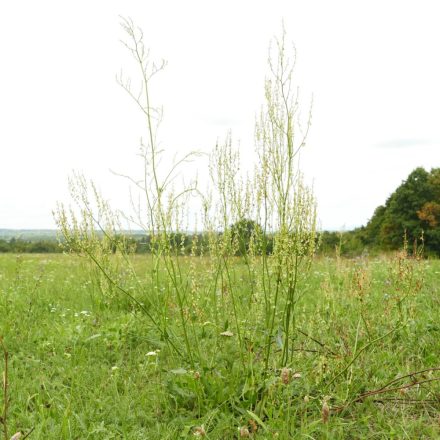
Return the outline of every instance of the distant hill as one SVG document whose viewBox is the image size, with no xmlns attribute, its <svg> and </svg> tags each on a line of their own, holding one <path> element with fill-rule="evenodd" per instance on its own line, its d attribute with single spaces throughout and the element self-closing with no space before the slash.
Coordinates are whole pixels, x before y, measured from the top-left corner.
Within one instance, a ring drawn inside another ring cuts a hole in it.
<svg viewBox="0 0 440 440">
<path fill-rule="evenodd" d="M 21 240 L 29 242 L 52 241 L 57 241 L 58 239 L 57 230 L 51 229 L 0 229 L 0 240 L 4 240 L 8 241 L 11 239 Z M 145 236 L 145 232 L 138 230 L 133 231 L 124 231 L 123 234 L 136 238 L 140 237 Z"/>
<path fill-rule="evenodd" d="M 405 237 L 410 245 L 414 243 L 422 244 L 426 255 L 440 256 L 440 168 L 433 168 L 429 172 L 420 167 L 414 170 L 388 198 L 384 205 L 377 207 L 372 217 L 366 225 L 347 232 L 324 231 L 321 238 L 321 253 L 332 253 L 337 252 L 344 255 L 357 255 L 372 251 L 387 251 L 401 248 Z M 58 238 L 56 230 L 46 229 L 39 230 L 25 229 L 0 229 L 0 252 L 45 252 L 53 249 Z M 133 230 L 135 231 L 121 231 L 118 233 L 137 241 L 139 250 L 145 251 L 145 231 Z M 186 235 L 190 242 L 192 233 L 187 231 Z M 17 243 L 11 243 L 11 239 Z"/>
<path fill-rule="evenodd" d="M 57 231 L 52 229 L 0 229 L 0 240 L 8 240 L 12 239 L 29 241 L 33 242 L 38 241 L 57 241 Z"/>
</svg>

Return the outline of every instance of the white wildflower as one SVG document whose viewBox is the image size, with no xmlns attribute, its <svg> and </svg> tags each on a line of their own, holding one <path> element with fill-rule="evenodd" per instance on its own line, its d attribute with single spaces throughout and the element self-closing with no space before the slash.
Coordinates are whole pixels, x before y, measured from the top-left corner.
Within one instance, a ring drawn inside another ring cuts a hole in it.
<svg viewBox="0 0 440 440">
<path fill-rule="evenodd" d="M 195 428 L 193 434 L 195 436 L 200 437 L 204 437 L 206 434 L 206 432 L 203 425 L 199 427 L 197 427 Z"/>
</svg>

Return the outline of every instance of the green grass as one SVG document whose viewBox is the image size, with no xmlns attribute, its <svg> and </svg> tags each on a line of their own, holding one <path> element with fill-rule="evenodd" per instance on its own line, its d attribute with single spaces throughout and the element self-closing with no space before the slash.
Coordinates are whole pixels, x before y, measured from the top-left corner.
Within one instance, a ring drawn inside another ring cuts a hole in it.
<svg viewBox="0 0 440 440">
<path fill-rule="evenodd" d="M 293 337 L 293 358 L 290 383 L 283 384 L 277 364 L 270 365 L 270 375 L 264 374 L 263 355 L 265 341 L 264 326 L 258 313 L 249 313 L 249 294 L 239 289 L 246 272 L 241 261 L 236 258 L 233 285 L 238 299 L 237 310 L 246 352 L 245 367 L 240 356 L 228 292 L 220 292 L 218 310 L 208 309 L 207 293 L 211 276 L 203 258 L 186 259 L 181 265 L 195 271 L 193 293 L 186 309 L 188 320 L 205 324 L 190 328 L 190 338 L 199 361 L 193 368 L 170 350 L 144 314 L 116 291 L 110 297 L 109 286 L 99 285 L 83 259 L 66 255 L 22 256 L 0 255 L 0 332 L 9 353 L 9 401 L 7 421 L 9 436 L 18 431 L 34 430 L 29 439 L 162 439 L 194 438 L 195 429 L 203 425 L 208 439 L 239 439 L 239 427 L 258 428 L 251 438 L 272 438 L 337 439 L 341 438 L 400 439 L 440 438 L 440 382 L 431 379 L 440 378 L 440 371 L 430 371 L 394 382 L 390 387 L 397 388 L 415 381 L 427 381 L 422 384 L 383 393 L 355 401 L 363 393 L 381 388 L 394 379 L 416 371 L 440 367 L 440 328 L 439 261 L 401 261 L 394 256 L 352 260 L 322 258 L 316 260 L 301 291 L 304 295 L 296 307 L 296 333 Z M 154 292 L 147 280 L 141 296 L 136 289 L 138 300 L 151 305 L 165 296 L 169 311 L 166 316 L 169 332 L 180 336 L 177 306 L 166 292 Z M 133 260 L 142 280 L 149 268 L 149 258 L 138 256 Z M 323 423 L 321 412 L 325 397 L 331 410 L 328 423 Z M 233 336 L 220 336 L 224 330 L 232 330 Z M 273 350 L 280 350 L 275 339 Z"/>
</svg>

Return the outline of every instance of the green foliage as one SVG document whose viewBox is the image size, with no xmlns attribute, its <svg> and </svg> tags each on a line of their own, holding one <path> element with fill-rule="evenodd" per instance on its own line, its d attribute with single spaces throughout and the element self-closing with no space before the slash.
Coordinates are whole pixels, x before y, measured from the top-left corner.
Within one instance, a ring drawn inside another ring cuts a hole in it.
<svg viewBox="0 0 440 440">
<path fill-rule="evenodd" d="M 361 227 L 350 231 L 323 231 L 320 236 L 320 240 L 318 252 L 319 255 L 332 256 L 357 257 L 361 256 L 378 254 L 380 250 L 371 243 L 369 243 L 366 237 L 366 227 Z"/>
<path fill-rule="evenodd" d="M 133 216 L 115 213 L 93 184 L 78 174 L 69 183 L 74 206 L 59 205 L 55 215 L 67 250 L 81 258 L 63 254 L 63 262 L 83 262 L 74 277 L 60 280 L 63 289 L 41 296 L 41 280 L 23 280 L 23 259 L 8 278 L 0 302 L 1 314 L 9 319 L 1 323 L 0 331 L 10 338 L 27 317 L 24 334 L 10 349 L 27 355 L 36 344 L 37 359 L 49 359 L 37 390 L 23 380 L 24 397 L 15 404 L 13 415 L 35 399 L 34 412 L 25 415 L 19 425 L 36 425 L 39 437 L 82 438 L 86 434 L 94 438 L 186 438 L 195 434 L 218 438 L 233 438 L 251 431 L 254 438 L 343 437 L 361 438 L 371 433 L 370 416 L 375 420 L 384 413 L 365 397 L 365 391 L 379 389 L 379 394 L 390 384 L 411 377 L 410 388 L 421 370 L 438 371 L 418 344 L 425 331 L 417 313 L 424 312 L 426 322 L 432 323 L 433 295 L 423 290 L 426 261 L 408 257 L 406 250 L 388 260 L 359 258 L 353 263 L 340 258 L 343 248 L 354 249 L 363 245 L 362 235 L 341 234 L 335 245 L 336 261 L 326 258 L 314 263 L 317 242 L 315 198 L 299 170 L 299 151 L 304 147 L 311 118 L 299 122 L 298 96 L 292 82 L 294 60 L 286 54 L 285 35 L 276 41 L 276 54 L 269 53 L 270 78 L 265 81 L 265 104 L 256 125 L 256 161 L 253 173 L 243 174 L 238 150 L 233 147 L 231 134 L 210 155 L 210 188 L 203 194 L 194 182 L 177 190 L 174 184 L 179 166 L 192 157 L 191 153 L 171 164 L 159 146 L 157 134 L 162 115 L 160 107 L 154 107 L 150 95 L 151 80 L 165 65 L 152 63 L 141 32 L 128 20 L 123 20 L 128 49 L 141 73 L 141 92 L 131 90 L 132 81 L 119 78 L 121 85 L 144 113 L 148 137 L 141 141 L 142 178 L 128 178 L 141 195 Z M 421 398 L 430 408 L 416 415 L 427 423 L 423 435 L 435 432 L 430 411 L 436 410 L 438 387 L 435 376 L 430 388 L 416 388 L 409 403 Z M 198 200 L 204 230 L 189 235 L 184 232 L 186 208 L 190 195 Z M 121 219 L 137 224 L 142 230 L 146 255 L 135 255 L 139 243 L 122 232 Z M 436 207 L 420 205 L 416 217 L 435 224 Z M 388 423 L 401 427 L 402 417 L 394 415 L 392 419 L 378 421 L 381 432 Z M 21 363 L 13 365 L 20 370 L 14 380 L 28 377 L 24 355 Z M 438 337 L 424 336 L 430 352 L 438 347 Z M 416 431 L 413 424 L 405 424 L 405 432 L 412 436 Z M 45 326 L 30 330 L 38 315 Z M 385 209 L 379 230 L 389 220 Z M 403 195 L 391 206 L 407 201 Z M 416 370 L 408 375 L 408 365 Z M 327 234 L 328 243 L 335 238 Z"/>
<path fill-rule="evenodd" d="M 327 255 L 331 255 L 335 253 L 339 255 L 352 256 L 383 251 L 397 250 L 402 246 L 405 240 L 417 247 L 423 246 L 425 255 L 440 256 L 440 168 L 432 169 L 429 173 L 422 168 L 416 168 L 387 200 L 385 204 L 377 207 L 372 217 L 366 225 L 351 231 L 341 232 L 334 232 L 324 231 L 321 238 L 320 252 Z"/>
<path fill-rule="evenodd" d="M 430 173 L 422 168 L 416 168 L 387 200 L 385 206 L 378 207 L 362 234 L 366 244 L 375 246 L 385 249 L 398 249 L 401 245 L 405 234 L 410 243 L 423 240 L 426 252 L 440 255 L 440 230 L 438 221 L 440 217 L 440 169 L 432 169 Z"/>
<path fill-rule="evenodd" d="M 8 432 L 35 430 L 29 438 L 60 439 L 100 439 L 123 438 L 128 440 L 194 438 L 198 427 L 203 427 L 207 439 L 239 439 L 239 428 L 246 427 L 255 439 L 328 438 L 440 438 L 438 421 L 440 382 L 437 354 L 440 350 L 440 309 L 437 304 L 440 261 L 409 259 L 404 252 L 391 256 L 350 260 L 342 258 L 316 258 L 307 277 L 309 294 L 297 306 L 297 331 L 294 336 L 295 361 L 284 370 L 275 364 L 265 375 L 261 364 L 262 348 L 266 340 L 262 316 L 249 312 L 248 293 L 243 281 L 247 275 L 245 259 L 235 257 L 237 311 L 240 325 L 245 336 L 246 356 L 253 360 L 253 370 L 243 369 L 236 335 L 216 337 L 224 330 L 229 314 L 227 307 L 221 307 L 222 326 L 214 326 L 216 312 L 202 294 L 193 310 L 205 325 L 198 327 L 192 339 L 206 355 L 209 362 L 191 367 L 169 349 L 147 317 L 134 309 L 129 302 L 100 304 L 100 287 L 92 282 L 85 260 L 72 255 L 0 255 L 0 333 L 10 354 Z M 212 276 L 207 257 L 182 257 L 181 269 L 187 274 L 195 263 L 200 292 L 211 284 Z M 134 257 L 133 263 L 142 280 L 147 280 L 152 259 L 139 255 Z M 127 289 L 132 287 L 139 300 L 158 300 L 162 294 L 151 289 L 145 294 L 136 289 L 137 280 L 126 280 Z M 180 326 L 176 307 L 169 317 L 168 332 L 178 334 Z M 392 390 L 353 401 L 366 392 L 380 389 L 389 382 Z M 322 422 L 323 400 L 328 402 L 330 413 L 327 424 Z M 281 350 L 282 345 L 274 338 L 274 350 Z M 263 294 L 259 291 L 253 301 L 263 301 Z M 414 382 L 427 381 L 418 387 Z M 0 375 L 4 365 L 0 358 Z"/>
<path fill-rule="evenodd" d="M 306 278 L 316 247 L 316 204 L 312 190 L 304 183 L 299 166 L 299 151 L 304 147 L 310 123 L 310 113 L 305 121 L 299 121 L 297 88 L 291 83 L 295 61 L 286 51 L 285 33 L 275 41 L 275 51 L 270 51 L 268 62 L 271 76 L 265 80 L 265 103 L 256 126 L 256 152 L 253 171 L 244 175 L 238 149 L 234 148 L 230 133 L 223 142 L 216 145 L 209 157 L 210 187 L 203 194 L 194 182 L 176 191 L 175 179 L 179 176 L 179 168 L 195 155 L 190 153 L 173 162 L 167 161 L 166 151 L 159 148 L 158 133 L 162 111 L 152 104 L 150 92 L 151 82 L 165 65 L 152 62 L 144 45 L 142 32 L 129 20 L 123 20 L 122 26 L 127 36 L 126 46 L 141 72 L 141 89 L 135 92 L 131 89 L 133 82 L 120 76 L 118 82 L 142 110 L 145 116 L 147 137 L 141 141 L 142 178 L 127 178 L 139 193 L 139 202 L 131 215 L 114 212 L 94 184 L 80 175 L 74 175 L 69 184 L 74 205 L 71 209 L 60 203 L 54 215 L 62 235 L 65 249 L 85 257 L 90 264 L 90 277 L 102 293 L 102 307 L 119 304 L 118 296 L 132 301 L 132 306 L 142 311 L 148 318 L 158 337 L 188 368 L 204 367 L 211 362 L 212 351 L 202 347 L 206 333 L 202 309 L 214 310 L 213 324 L 224 331 L 210 336 L 220 353 L 224 354 L 222 339 L 234 334 L 235 357 L 245 371 L 254 369 L 254 359 L 248 358 L 247 345 L 256 326 L 254 316 L 262 318 L 260 331 L 265 335 L 264 343 L 255 348 L 263 352 L 263 373 L 279 366 L 285 366 L 293 361 L 292 338 L 296 331 L 296 308 L 304 293 Z M 133 257 L 140 245 L 122 232 L 121 219 L 127 219 L 142 228 L 144 240 L 142 244 L 151 261 L 147 280 L 140 277 L 133 265 Z M 190 196 L 196 201 L 203 224 L 203 232 L 185 233 L 183 226 L 188 220 L 187 204 Z M 210 271 L 211 283 L 200 283 L 195 256 L 204 257 Z M 243 325 L 239 313 L 243 302 L 249 307 L 249 320 Z M 243 257 L 247 273 L 237 272 L 237 257 Z M 275 337 L 282 344 L 281 354 L 272 347 Z M 190 271 L 186 270 L 181 257 L 191 257 Z M 170 331 L 171 319 L 179 321 L 179 326 Z M 258 292 L 263 292 L 263 297 L 255 301 Z M 242 288 L 246 296 L 237 295 Z"/>
<path fill-rule="evenodd" d="M 0 239 L 0 253 L 56 253 L 63 252 L 56 240 L 35 240 L 37 241 L 12 238 L 8 240 Z"/>
<path fill-rule="evenodd" d="M 263 231 L 262 227 L 255 221 L 248 219 L 243 219 L 230 226 L 232 240 L 238 242 L 238 249 L 236 250 L 236 254 L 241 256 L 248 255 L 250 250 L 251 240 L 259 237 L 263 243 L 258 243 L 257 247 L 254 251 L 259 255 L 261 255 L 263 246 L 266 250 L 266 253 L 270 254 L 273 248 L 273 242 Z"/>
</svg>

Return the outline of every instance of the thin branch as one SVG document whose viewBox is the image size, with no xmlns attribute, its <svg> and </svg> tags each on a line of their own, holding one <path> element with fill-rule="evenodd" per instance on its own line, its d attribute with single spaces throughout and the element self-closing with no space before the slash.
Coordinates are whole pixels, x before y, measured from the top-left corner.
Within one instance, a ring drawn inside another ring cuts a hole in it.
<svg viewBox="0 0 440 440">
<path fill-rule="evenodd" d="M 35 429 L 35 427 L 32 427 L 28 433 L 23 436 L 23 440 L 29 437 Z"/>
<path fill-rule="evenodd" d="M 398 377 L 394 379 L 386 384 L 381 388 L 378 390 L 380 391 L 401 380 L 408 377 L 413 377 L 426 372 L 436 371 L 440 371 L 440 367 L 432 367 L 434 368 L 430 368 L 418 371 L 412 372 L 403 376 Z"/>
<path fill-rule="evenodd" d="M 440 366 L 413 372 L 403 376 L 397 378 L 389 382 L 382 387 L 378 389 L 366 392 L 359 395 L 353 399 L 345 405 L 333 409 L 337 412 L 344 410 L 354 403 L 365 400 L 365 398 L 373 396 L 390 392 L 398 391 L 414 387 L 423 384 L 433 382 L 440 381 L 440 377 L 428 379 L 423 380 L 419 381 L 414 380 L 413 382 L 405 384 L 401 386 L 397 387 L 391 387 L 389 386 L 403 379 L 416 376 L 425 372 L 440 371 Z"/>
<path fill-rule="evenodd" d="M 332 354 L 333 356 L 337 356 L 337 354 L 331 350 L 323 343 L 311 336 L 302 330 L 298 328 L 296 328 L 297 331 L 313 341 L 314 342 L 320 346 L 326 351 Z"/>
</svg>

